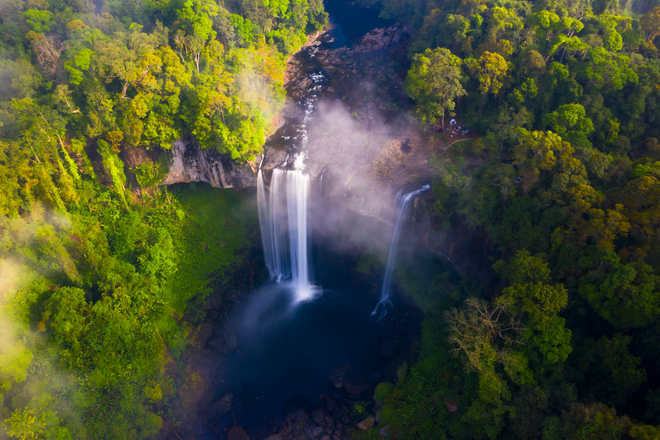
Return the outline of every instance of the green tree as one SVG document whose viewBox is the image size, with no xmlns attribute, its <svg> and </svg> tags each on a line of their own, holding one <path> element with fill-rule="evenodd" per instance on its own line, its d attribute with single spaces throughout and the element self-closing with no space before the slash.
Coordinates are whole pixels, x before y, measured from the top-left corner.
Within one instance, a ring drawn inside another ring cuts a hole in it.
<svg viewBox="0 0 660 440">
<path fill-rule="evenodd" d="M 480 115 L 487 95 L 490 93 L 497 94 L 504 84 L 503 79 L 508 70 L 508 64 L 504 58 L 497 53 L 493 53 L 485 51 L 478 60 L 470 59 L 466 61 L 468 67 L 478 79 L 479 83 L 479 91 L 483 96 L 481 104 L 479 108 L 478 115 Z"/>
<path fill-rule="evenodd" d="M 417 104 L 418 112 L 423 122 L 434 123 L 437 117 L 440 116 L 442 128 L 445 128 L 445 111 L 449 112 L 450 116 L 454 116 L 453 112 L 457 99 L 467 94 L 461 84 L 462 77 L 460 67 L 461 62 L 459 58 L 451 54 L 448 49 L 438 48 L 433 50 L 428 49 L 422 54 L 418 54 L 413 57 L 412 66 L 407 75 L 405 87 L 407 93 Z"/>
<path fill-rule="evenodd" d="M 646 326 L 660 315 L 660 292 L 658 288 L 660 281 L 650 266 L 637 262 L 622 265 L 619 258 L 612 250 L 597 250 L 592 248 L 587 255 L 580 260 L 580 264 L 590 271 L 580 279 L 579 293 L 585 298 L 598 314 L 611 323 L 618 329 L 625 329 Z"/>
</svg>

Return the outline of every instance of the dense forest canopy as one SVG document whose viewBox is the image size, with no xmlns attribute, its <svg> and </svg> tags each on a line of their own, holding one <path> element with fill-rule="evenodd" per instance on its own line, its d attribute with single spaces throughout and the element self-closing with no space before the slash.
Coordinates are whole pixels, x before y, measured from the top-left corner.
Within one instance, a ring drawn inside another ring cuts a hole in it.
<svg viewBox="0 0 660 440">
<path fill-rule="evenodd" d="M 452 115 L 481 136 L 435 151 L 432 212 L 437 228 L 452 229 L 460 221 L 487 232 L 493 250 L 493 276 L 485 284 L 448 269 L 422 285 L 402 267 L 401 282 L 425 310 L 419 362 L 401 370 L 399 382 L 376 387 L 382 424 L 390 424 L 397 439 L 559 439 L 660 439 L 660 81 L 660 6 L 657 1 L 621 2 L 610 0 L 485 1 L 359 0 L 385 17 L 409 23 L 413 32 L 406 89 L 431 142 L 443 146 L 451 142 L 440 130 Z M 225 214 L 238 196 L 159 188 L 166 165 L 148 162 L 133 170 L 140 188 L 131 188 L 120 153 L 134 147 L 169 149 L 174 140 L 191 134 L 203 148 L 215 148 L 239 162 L 254 160 L 282 105 L 285 58 L 299 49 L 309 34 L 324 27 L 328 18 L 319 0 L 213 1 L 111 1 L 103 3 L 7 0 L 0 5 L 0 327 L 0 438 L 37 439 L 150 439 L 166 422 L 177 388 L 164 373 L 166 365 L 176 364 L 195 330 L 186 320 L 200 312 L 198 302 L 210 289 L 208 275 L 220 278 L 243 256 L 248 224 Z M 454 402 L 460 410 L 451 413 L 446 402 Z"/>
<path fill-rule="evenodd" d="M 490 284 L 480 284 L 459 274 L 436 276 L 436 286 L 422 287 L 409 279 L 404 282 L 426 308 L 425 331 L 421 358 L 405 381 L 379 386 L 386 422 L 396 426 L 397 438 L 660 439 L 660 205 L 660 6 L 657 2 L 578 1 L 477 1 L 359 0 L 366 7 L 377 8 L 382 16 L 410 23 L 413 33 L 408 55 L 412 59 L 405 86 L 421 121 L 430 129 L 430 139 L 436 143 L 433 214 L 438 228 L 452 229 L 461 221 L 487 232 L 496 260 Z M 460 124 L 482 133 L 478 140 L 458 141 L 441 131 L 455 114 Z M 459 413 L 451 415 L 442 402 L 458 402 Z"/>
</svg>

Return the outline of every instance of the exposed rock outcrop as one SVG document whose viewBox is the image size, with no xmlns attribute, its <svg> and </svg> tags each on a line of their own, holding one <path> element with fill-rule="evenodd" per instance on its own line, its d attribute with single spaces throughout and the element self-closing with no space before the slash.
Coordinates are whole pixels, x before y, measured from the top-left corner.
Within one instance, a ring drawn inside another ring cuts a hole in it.
<svg viewBox="0 0 660 440">
<path fill-rule="evenodd" d="M 177 183 L 199 181 L 206 182 L 215 187 L 226 188 L 242 188 L 256 185 L 256 174 L 250 165 L 240 164 L 234 161 L 228 156 L 220 153 L 214 149 L 201 149 L 192 138 L 175 141 L 172 146 L 169 167 L 169 172 L 163 183 L 167 185 Z"/>
</svg>

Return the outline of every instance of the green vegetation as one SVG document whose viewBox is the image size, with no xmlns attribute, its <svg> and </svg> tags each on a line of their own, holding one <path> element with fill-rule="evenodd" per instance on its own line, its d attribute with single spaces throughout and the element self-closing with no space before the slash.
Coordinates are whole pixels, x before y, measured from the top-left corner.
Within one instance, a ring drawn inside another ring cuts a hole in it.
<svg viewBox="0 0 660 440">
<path fill-rule="evenodd" d="M 3 404 L 1 409 L 7 434 L 22 438 L 149 438 L 160 428 L 163 405 L 171 401 L 177 393 L 172 380 L 162 373 L 166 354 L 177 359 L 188 342 L 191 326 L 179 318 L 185 315 L 193 319 L 209 289 L 209 274 L 220 280 L 242 256 L 234 253 L 246 245 L 245 230 L 255 220 L 237 219 L 231 209 L 239 203 L 237 195 L 223 190 L 180 188 L 170 191 L 152 189 L 152 195 L 130 202 L 127 210 L 118 193 L 102 186 L 89 186 L 85 201 L 62 212 L 47 209 L 44 202 L 34 202 L 24 216 L 2 217 L 2 318 L 3 338 L 0 358 Z"/>
<path fill-rule="evenodd" d="M 409 53 L 411 64 L 405 87 L 424 126 L 443 127 L 448 112 L 481 137 L 444 148 L 455 140 L 441 132 L 428 135 L 435 145 L 433 193 L 435 223 L 448 229 L 459 221 L 487 232 L 495 251 L 489 284 L 481 284 L 443 267 L 420 269 L 400 262 L 401 283 L 426 312 L 419 360 L 394 387 L 384 383 L 377 388 L 376 402 L 382 402 L 380 426 L 391 424 L 397 439 L 473 438 L 478 439 L 615 439 L 660 438 L 660 338 L 660 210 L 660 6 L 657 2 L 551 1 L 476 1 L 360 0 L 364 6 L 379 8 L 382 16 L 409 22 L 414 31 Z"/>
<path fill-rule="evenodd" d="M 284 57 L 298 49 L 306 40 L 305 34 L 323 27 L 327 16 L 320 1 L 234 2 L 229 5 L 205 0 L 161 2 L 107 2 L 100 14 L 93 13 L 94 3 L 43 2 L 14 2 L 3 8 L 0 38 L 3 92 L 0 98 L 0 119 L 3 142 L 18 142 L 25 148 L 31 148 L 38 163 L 44 149 L 62 148 L 61 155 L 81 156 L 90 148 L 115 151 L 136 146 L 170 148 L 172 142 L 184 134 L 193 134 L 203 148 L 215 148 L 237 160 L 253 160 L 272 125 L 272 119 L 283 104 Z"/>
<path fill-rule="evenodd" d="M 144 162 L 132 170 L 135 180 L 127 178 L 123 155 L 132 148 L 169 149 L 173 140 L 192 134 L 204 149 L 213 147 L 239 161 L 250 161 L 258 152 L 284 99 L 283 82 L 285 58 L 307 41 L 305 34 L 323 27 L 327 17 L 320 1 L 233 2 L 226 4 L 202 0 L 162 2 L 108 1 L 96 10 L 94 2 L 17 1 L 2 4 L 0 26 L 0 408 L 0 438 L 39 439 L 151 439 L 163 425 L 177 391 L 175 381 L 163 373 L 166 362 L 176 362 L 194 334 L 191 324 L 197 321 L 201 303 L 212 288 L 210 280 L 221 283 L 241 260 L 248 245 L 245 231 L 257 223 L 234 212 L 240 201 L 235 193 L 194 185 L 165 189 L 158 186 L 168 170 L 164 154 L 157 163 Z"/>
</svg>

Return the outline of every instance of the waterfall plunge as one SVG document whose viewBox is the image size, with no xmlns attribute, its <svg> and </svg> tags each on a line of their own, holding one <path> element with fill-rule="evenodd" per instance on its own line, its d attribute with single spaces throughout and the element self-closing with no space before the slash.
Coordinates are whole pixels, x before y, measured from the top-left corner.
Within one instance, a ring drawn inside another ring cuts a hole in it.
<svg viewBox="0 0 660 440">
<path fill-rule="evenodd" d="M 387 264 L 382 287 L 381 298 L 373 313 L 374 315 L 381 305 L 385 307 L 389 300 L 395 262 L 402 226 L 403 220 L 409 208 L 410 201 L 417 195 L 429 189 L 431 185 L 426 185 L 421 188 L 406 194 L 402 196 L 402 191 L 398 193 L 396 200 L 398 203 L 398 211 L 395 223 Z"/>
<path fill-rule="evenodd" d="M 267 200 L 261 169 L 258 173 L 257 192 L 259 218 L 265 259 L 271 278 L 281 282 L 290 278 L 296 297 L 296 301 L 303 301 L 311 298 L 316 290 L 311 281 L 309 254 L 309 240 L 308 219 L 307 215 L 310 186 L 309 176 L 298 170 L 288 170 L 274 169 L 270 186 L 270 196 Z"/>
</svg>

